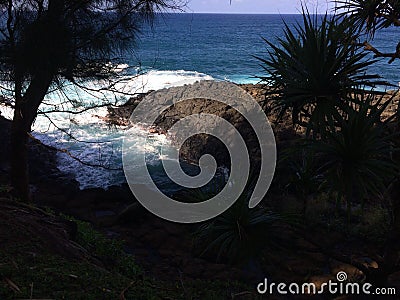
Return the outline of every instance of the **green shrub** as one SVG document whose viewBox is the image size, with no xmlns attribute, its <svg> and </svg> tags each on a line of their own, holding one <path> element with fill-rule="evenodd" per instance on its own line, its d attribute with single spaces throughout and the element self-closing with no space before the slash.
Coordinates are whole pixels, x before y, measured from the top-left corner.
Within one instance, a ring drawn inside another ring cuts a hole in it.
<svg viewBox="0 0 400 300">
<path fill-rule="evenodd" d="M 76 242 L 84 248 L 90 251 L 92 255 L 93 255 L 104 263 L 109 267 L 120 273 L 121 275 L 133 278 L 142 272 L 135 262 L 134 257 L 126 253 L 123 248 L 123 242 L 120 240 L 107 238 L 101 233 L 95 230 L 90 223 L 84 222 L 68 216 L 63 217 L 76 223 L 78 230 Z"/>
</svg>

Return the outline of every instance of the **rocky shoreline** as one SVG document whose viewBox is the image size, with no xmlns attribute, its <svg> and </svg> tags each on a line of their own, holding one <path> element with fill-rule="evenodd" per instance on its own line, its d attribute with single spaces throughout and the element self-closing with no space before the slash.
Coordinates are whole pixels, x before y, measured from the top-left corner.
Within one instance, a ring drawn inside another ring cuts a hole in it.
<svg viewBox="0 0 400 300">
<path fill-rule="evenodd" d="M 233 108 L 219 102 L 206 99 L 194 99 L 189 101 L 183 101 L 176 104 L 161 113 L 149 130 L 153 133 L 165 134 L 176 122 L 188 116 L 202 112 L 214 115 L 223 118 L 233 125 L 243 138 L 249 151 L 250 158 L 254 163 L 260 160 L 260 149 L 257 137 L 252 127 L 244 117 Z M 185 161 L 190 163 L 197 164 L 201 156 L 205 154 L 210 154 L 215 158 L 218 164 L 229 167 L 230 163 L 230 157 L 225 146 L 216 138 L 210 135 L 203 134 L 199 134 L 191 138 L 187 139 L 180 149 L 180 158 Z M 125 126 L 129 125 L 129 118 L 136 107 L 147 94 L 140 94 L 139 96 L 131 98 L 123 105 L 119 107 L 108 107 L 108 115 L 103 120 L 110 124 L 121 126 Z M 269 100 L 273 95 L 266 92 L 271 90 L 269 86 L 262 84 L 241 84 L 240 87 L 254 98 L 266 112 L 268 110 Z M 285 139 L 285 135 L 289 134 L 291 137 L 294 133 L 289 121 L 281 124 L 274 124 L 274 129 L 277 133 L 277 139 Z M 275 121 L 275 116 L 272 114 L 268 116 L 271 120 Z"/>
<path fill-rule="evenodd" d="M 107 195 L 107 191 L 99 188 L 80 190 L 79 184 L 75 179 L 73 174 L 67 174 L 60 171 L 57 165 L 57 151 L 48 148 L 36 141 L 31 140 L 29 144 L 29 166 L 32 188 L 37 190 L 43 183 L 49 191 L 55 186 L 55 193 L 60 194 L 65 193 L 65 197 L 57 201 L 53 199 L 52 203 L 58 202 L 61 206 L 65 205 L 65 199 L 72 199 L 71 195 L 78 195 L 82 193 L 89 193 Z M 241 130 L 246 131 L 246 125 L 233 109 L 230 110 L 223 106 L 214 105 L 206 100 L 200 100 L 190 105 L 177 106 L 174 110 L 168 110 L 157 120 L 152 132 L 163 133 L 179 119 L 196 111 L 204 111 L 219 114 Z M 241 84 L 240 86 L 265 108 L 269 119 L 273 128 L 278 149 L 286 147 L 287 143 L 291 143 L 300 133 L 294 129 L 288 118 L 277 124 L 275 116 L 268 108 L 269 100 L 273 95 L 265 93 L 271 90 L 269 86 L 261 84 Z M 191 163 L 196 163 L 200 154 L 207 153 L 214 154 L 219 162 L 226 163 L 226 150 L 212 137 L 205 136 L 192 141 L 181 150 L 181 157 Z M 129 119 L 134 109 L 148 93 L 144 93 L 130 99 L 120 107 L 108 106 L 108 114 L 104 120 L 110 124 L 121 126 L 129 125 Z M 0 135 L 3 141 L 2 147 L 0 147 L 0 173 L 4 178 L 9 171 L 8 159 L 10 150 L 10 143 L 11 121 L 0 116 Z M 109 187 L 110 192 L 109 198 L 116 193 L 120 197 L 124 198 L 125 203 L 132 203 L 134 199 L 127 185 Z M 398 108 L 400 96 L 396 95 L 393 102 L 387 107 L 387 114 L 394 112 Z M 395 95 L 396 91 L 388 91 L 383 100 L 385 100 Z M 195 153 L 194 149 L 199 149 Z"/>
</svg>

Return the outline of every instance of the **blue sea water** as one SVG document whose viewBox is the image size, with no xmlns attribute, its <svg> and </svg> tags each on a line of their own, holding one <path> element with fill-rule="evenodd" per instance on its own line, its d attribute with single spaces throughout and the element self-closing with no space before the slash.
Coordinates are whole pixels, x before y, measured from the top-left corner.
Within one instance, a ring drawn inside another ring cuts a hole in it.
<svg viewBox="0 0 400 300">
<path fill-rule="evenodd" d="M 262 70 L 258 62 L 253 56 L 261 56 L 265 54 L 265 44 L 261 37 L 273 37 L 279 35 L 282 28 L 282 16 L 276 15 L 245 15 L 201 14 L 170 14 L 158 18 L 153 27 L 144 31 L 139 40 L 136 51 L 137 57 L 145 67 L 149 66 L 161 70 L 190 70 L 209 75 L 217 79 L 227 79 L 239 83 L 258 82 L 253 76 L 262 75 Z M 296 15 L 284 17 L 291 23 L 295 21 Z"/>
<path fill-rule="evenodd" d="M 179 70 L 194 71 L 209 75 L 217 79 L 226 79 L 238 83 L 255 83 L 259 80 L 253 77 L 263 75 L 259 62 L 254 56 L 267 57 L 266 45 L 262 38 L 275 42 L 277 37 L 283 37 L 284 21 L 290 26 L 301 22 L 302 15 L 265 15 L 259 14 L 255 15 L 243 14 L 167 14 L 158 17 L 152 27 L 145 28 L 139 38 L 134 56 L 128 57 L 130 64 L 134 64 L 139 61 L 144 68 L 152 68 L 158 70 Z M 382 52 L 394 52 L 398 41 L 399 29 L 393 27 L 379 31 L 371 43 Z M 370 67 L 370 72 L 380 74 L 386 80 L 393 84 L 397 85 L 400 80 L 400 60 L 388 65 L 388 58 L 380 60 L 374 65 Z M 368 55 L 368 59 L 373 59 L 372 55 Z"/>
<path fill-rule="evenodd" d="M 126 69 L 125 84 L 121 83 L 115 87 L 124 92 L 140 92 L 189 83 L 205 79 L 223 79 L 239 83 L 258 83 L 257 76 L 263 75 L 263 70 L 255 56 L 266 57 L 268 52 L 262 37 L 272 42 L 283 35 L 284 21 L 290 26 L 302 21 L 300 15 L 181 14 L 165 14 L 157 17 L 153 25 L 144 27 L 134 47 L 124 55 L 122 63 L 132 68 Z M 73 155 L 84 161 L 95 164 L 100 164 L 114 168 L 121 167 L 121 152 L 125 128 L 109 126 L 96 116 L 105 116 L 107 112 L 106 107 L 80 115 L 63 113 L 49 114 L 55 125 L 51 124 L 46 117 L 39 116 L 35 123 L 34 134 L 46 143 L 69 151 Z M 85 166 L 65 154 L 59 154 L 59 167 L 62 171 L 74 173 L 82 188 L 95 187 L 104 187 L 125 182 L 123 172 Z M 153 177 L 163 184 L 165 191 L 171 186 L 161 168 L 159 152 L 162 147 L 169 148 L 164 136 L 154 135 L 150 140 L 149 166 Z M 380 74 L 384 79 L 397 86 L 400 79 L 400 60 L 396 60 L 393 64 L 387 64 L 388 59 L 383 59 L 369 68 L 370 72 Z M 399 32 L 397 28 L 390 28 L 379 32 L 372 43 L 383 52 L 393 52 L 396 47 Z M 70 99 L 91 103 L 99 99 L 90 94 L 86 94 L 71 86 L 64 91 Z M 50 93 L 46 101 L 52 103 L 56 101 L 64 103 L 60 93 Z M 138 77 L 133 76 L 138 69 L 148 72 Z M 137 128 L 137 136 L 147 135 L 147 131 Z M 113 95 L 104 94 L 105 101 L 112 100 Z M 90 144 L 77 142 L 72 136 L 83 141 L 90 141 Z M 13 112 L 2 110 L 2 114 L 11 116 Z M 143 155 L 144 149 L 136 149 L 137 155 Z M 120 102 L 126 101 L 126 96 L 120 95 Z M 47 110 L 43 105 L 40 109 Z M 370 54 L 367 59 L 373 59 Z M 93 83 L 93 88 L 98 83 Z M 62 128 L 64 132 L 57 129 Z"/>
</svg>

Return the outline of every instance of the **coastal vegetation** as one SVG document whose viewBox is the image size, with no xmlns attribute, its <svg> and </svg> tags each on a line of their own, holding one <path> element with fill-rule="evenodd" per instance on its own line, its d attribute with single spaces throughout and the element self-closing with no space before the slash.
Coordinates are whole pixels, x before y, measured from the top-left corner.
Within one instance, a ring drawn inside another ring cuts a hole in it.
<svg viewBox="0 0 400 300">
<path fill-rule="evenodd" d="M 400 160 L 399 95 L 396 86 L 390 85 L 381 74 L 370 73 L 370 67 L 380 59 L 388 59 L 388 64 L 400 58 L 400 45 L 390 54 L 373 47 L 374 38 L 384 28 L 400 26 L 400 7 L 397 0 L 337 0 L 335 14 L 313 15 L 304 6 L 301 21 L 293 26 L 285 23 L 282 36 L 276 39 L 265 38 L 266 53 L 255 57 L 264 73 L 258 85 L 241 86 L 258 101 L 270 119 L 276 136 L 278 162 L 274 180 L 263 202 L 252 210 L 247 206 L 257 178 L 257 158 L 253 162 L 253 173 L 241 197 L 224 213 L 200 224 L 174 224 L 150 214 L 134 199 L 127 185 L 116 187 L 80 190 L 76 181 L 63 175 L 46 176 L 49 169 L 56 168 L 54 151 L 30 141 L 31 126 L 38 114 L 38 109 L 50 87 L 62 88 L 66 80 L 78 85 L 90 78 L 112 78 L 116 75 L 109 63 L 134 40 L 140 24 L 161 10 L 179 7 L 176 2 L 155 0 L 137 1 L 29 1 L 29 8 L 14 1 L 0 1 L 6 22 L 2 31 L 0 66 L 2 80 L 11 88 L 14 117 L 12 121 L 1 119 L 0 134 L 5 139 L 0 158 L 11 166 L 0 175 L 0 299 L 259 299 L 255 285 L 266 277 L 273 282 L 311 282 L 319 287 L 328 280 L 335 280 L 338 271 L 345 271 L 351 282 L 370 283 L 375 287 L 400 287 Z M 200 104 L 176 106 L 179 111 L 166 111 L 157 125 L 165 131 L 174 124 L 173 117 L 186 115 L 203 105 L 214 113 L 222 113 L 237 126 L 244 124 L 231 110 L 199 99 Z M 217 194 L 226 182 L 219 180 L 212 188 L 178 192 L 173 196 L 187 203 L 203 202 Z M 126 125 L 142 94 L 118 108 L 112 106 L 105 120 L 111 124 Z M 203 139 L 207 146 L 199 144 L 199 149 L 217 149 L 214 139 Z M 111 19 L 102 14 L 101 10 L 112 10 Z M 87 18 L 100 20 L 96 23 L 86 22 Z M 190 158 L 199 156 L 194 148 Z M 30 191 L 29 182 L 36 187 Z"/>
</svg>

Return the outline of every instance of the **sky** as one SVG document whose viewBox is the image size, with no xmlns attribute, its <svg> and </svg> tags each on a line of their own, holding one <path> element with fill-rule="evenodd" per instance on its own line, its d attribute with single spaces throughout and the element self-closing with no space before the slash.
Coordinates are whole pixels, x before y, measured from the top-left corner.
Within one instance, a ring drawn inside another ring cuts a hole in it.
<svg viewBox="0 0 400 300">
<path fill-rule="evenodd" d="M 232 0 L 231 5 L 229 0 L 188 0 L 187 12 L 202 13 L 253 13 L 276 14 L 295 14 L 301 12 L 301 2 L 306 3 L 311 13 L 317 9 L 319 13 L 324 13 L 328 8 L 332 8 L 332 5 L 329 0 L 251 0 Z"/>
</svg>

